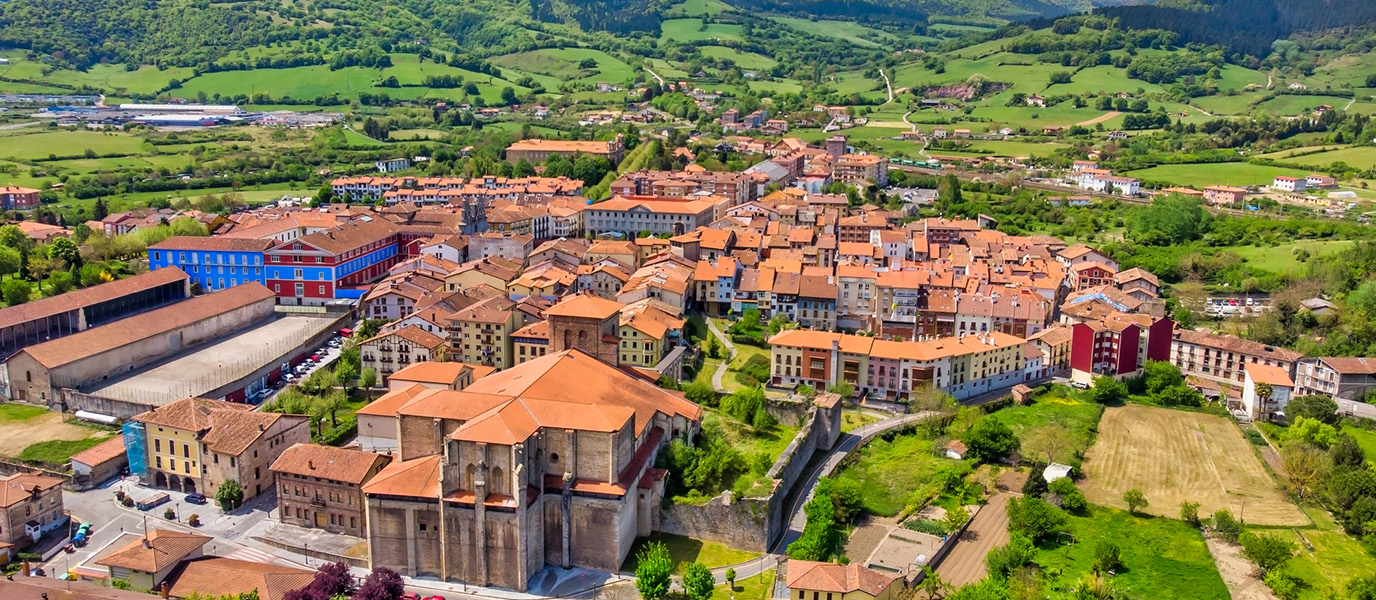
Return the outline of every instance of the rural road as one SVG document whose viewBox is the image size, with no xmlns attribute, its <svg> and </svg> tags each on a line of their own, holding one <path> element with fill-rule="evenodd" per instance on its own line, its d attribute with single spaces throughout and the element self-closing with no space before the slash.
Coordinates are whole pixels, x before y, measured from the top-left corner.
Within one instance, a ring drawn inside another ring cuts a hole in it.
<svg viewBox="0 0 1376 600">
<path fill-rule="evenodd" d="M 863 426 L 841 436 L 834 448 L 826 454 L 822 460 L 805 472 L 790 493 L 791 499 L 784 510 L 788 518 L 789 527 L 771 547 L 768 552 L 748 561 L 711 570 L 717 582 L 725 582 L 724 573 L 729 568 L 735 569 L 738 580 L 753 576 L 777 565 L 788 545 L 800 536 L 806 521 L 806 516 L 802 508 L 810 499 L 820 478 L 830 475 L 847 455 L 881 433 L 935 416 L 933 412 L 895 416 Z"/>
<path fill-rule="evenodd" d="M 645 69 L 662 87 L 665 85 L 664 79 L 657 74 L 647 66 Z"/>
<path fill-rule="evenodd" d="M 902 116 L 902 121 L 910 127 L 912 132 L 917 132 L 917 128 L 915 124 L 914 124 L 909 121 L 909 116 L 914 112 L 910 110 Z"/>
<path fill-rule="evenodd" d="M 881 67 L 880 72 L 882 77 L 884 78 L 887 90 L 888 102 L 893 102 L 894 98 L 894 92 L 889 78 Z"/>
<path fill-rule="evenodd" d="M 727 356 L 719 366 L 713 375 L 713 385 L 716 392 L 724 394 L 729 393 L 723 386 L 722 379 L 735 356 L 737 351 L 735 346 L 725 334 L 719 330 L 715 324 L 706 314 L 702 315 L 710 330 L 717 339 L 727 350 Z"/>
<path fill-rule="evenodd" d="M 1121 115 L 1122 113 L 1118 111 L 1110 111 L 1098 117 L 1081 122 L 1076 124 L 1077 126 L 1086 127 L 1107 121 Z"/>
<path fill-rule="evenodd" d="M 11 130 L 18 129 L 30 126 L 39 124 L 39 121 L 27 121 L 29 122 L 13 123 L 0 126 L 0 130 Z"/>
</svg>

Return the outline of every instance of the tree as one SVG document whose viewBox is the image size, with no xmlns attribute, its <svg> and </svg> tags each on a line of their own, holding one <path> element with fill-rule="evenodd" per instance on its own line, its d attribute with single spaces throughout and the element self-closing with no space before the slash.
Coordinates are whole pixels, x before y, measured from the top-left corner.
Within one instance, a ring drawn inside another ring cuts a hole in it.
<svg viewBox="0 0 1376 600">
<path fill-rule="evenodd" d="M 1149 502 L 1141 490 L 1134 488 L 1125 492 L 1123 496 L 1124 502 L 1128 504 L 1130 513 L 1137 513 L 1138 509 L 1149 506 Z"/>
<path fill-rule="evenodd" d="M 962 506 L 957 506 L 947 511 L 943 520 L 943 524 L 948 532 L 953 532 L 959 530 L 970 519 L 969 512 Z"/>
<path fill-rule="evenodd" d="M 1364 451 L 1354 438 L 1350 435 L 1345 433 L 1339 433 L 1336 441 L 1329 449 L 1329 454 L 1332 470 L 1351 470 L 1364 468 L 1366 459 Z"/>
<path fill-rule="evenodd" d="M 829 387 L 828 391 L 841 397 L 843 400 L 854 397 L 856 392 L 854 387 L 852 384 L 845 382 L 841 382 Z"/>
<path fill-rule="evenodd" d="M 359 369 L 358 364 L 351 361 L 340 360 L 334 370 L 334 374 L 337 381 L 341 384 L 347 386 L 352 385 L 353 380 L 358 374 Z"/>
<path fill-rule="evenodd" d="M 728 585 L 728 589 L 734 592 L 735 590 L 735 585 L 734 585 L 737 575 L 737 574 L 734 568 L 728 567 L 724 575 L 725 580 Z"/>
<path fill-rule="evenodd" d="M 717 403 L 717 394 L 710 384 L 704 381 L 695 380 L 686 386 L 683 389 L 686 398 L 691 401 L 700 405 L 707 406 L 715 406 Z"/>
<path fill-rule="evenodd" d="M 1040 498 L 1029 497 L 1011 499 L 1008 504 L 1008 530 L 1025 536 L 1035 544 L 1064 528 L 1068 519 L 1063 511 Z"/>
<path fill-rule="evenodd" d="M 359 378 L 359 387 L 365 389 L 369 389 L 375 386 L 377 382 L 377 371 L 371 368 L 367 368 L 362 371 Z"/>
<path fill-rule="evenodd" d="M 926 593 L 928 600 L 934 599 L 950 590 L 950 585 L 941 578 L 940 575 L 929 567 L 924 565 L 923 567 L 924 576 L 921 585 L 921 589 Z"/>
<path fill-rule="evenodd" d="M 1047 487 L 1050 494 L 1049 501 L 1070 512 L 1079 514 L 1088 509 L 1088 503 L 1083 493 L 1068 476 L 1052 481 Z"/>
<path fill-rule="evenodd" d="M 1022 442 L 1023 455 L 1040 461 L 1044 458 L 1045 463 L 1055 462 L 1063 450 L 1068 447 L 1073 437 L 1069 429 L 1059 423 L 1051 423 L 1028 432 Z"/>
<path fill-rule="evenodd" d="M 685 592 L 689 600 L 709 600 L 714 592 L 715 583 L 714 578 L 709 569 L 700 562 L 692 562 L 687 568 L 682 579 Z"/>
<path fill-rule="evenodd" d="M 1133 239 L 1146 241 L 1148 234 L 1156 245 L 1182 244 L 1198 239 L 1210 228 L 1211 216 L 1203 207 L 1200 200 L 1189 196 L 1170 194 L 1157 197 L 1151 205 L 1137 211 L 1131 221 L 1128 228 L 1129 236 Z"/>
<path fill-rule="evenodd" d="M 967 445 L 967 457 L 979 462 L 993 462 L 1010 455 L 1018 449 L 1019 443 L 1017 438 L 1010 428 L 993 416 L 987 416 L 982 419 L 962 437 L 962 441 Z"/>
<path fill-rule="evenodd" d="M 398 600 L 405 592 L 405 582 L 398 573 L 385 567 L 377 567 L 368 575 L 363 584 L 353 596 L 351 600 Z"/>
<path fill-rule="evenodd" d="M 840 525 L 847 524 L 860 511 L 863 493 L 857 481 L 850 479 L 844 479 L 832 477 L 822 477 L 818 481 L 813 495 L 829 498 L 833 505 L 835 524 Z"/>
<path fill-rule="evenodd" d="M 108 207 L 103 197 L 96 199 L 92 213 L 92 220 L 100 221 L 107 217 L 109 213 Z"/>
<path fill-rule="evenodd" d="M 59 295 L 73 290 L 75 286 L 74 279 L 70 271 L 59 271 L 52 273 L 48 280 L 49 287 L 48 296 L 54 296 Z"/>
<path fill-rule="evenodd" d="M 61 261 L 69 268 L 80 268 L 82 264 L 82 259 L 78 248 L 75 242 L 70 239 L 63 237 L 58 237 L 50 244 L 49 255 L 53 258 Z"/>
<path fill-rule="evenodd" d="M 28 281 L 16 278 L 12 278 L 3 281 L 0 285 L 0 290 L 3 294 L 5 302 L 9 306 L 14 306 L 26 303 L 30 298 L 32 288 Z"/>
<path fill-rule="evenodd" d="M 836 521 L 834 504 L 831 499 L 823 496 L 816 496 L 803 506 L 806 517 L 804 529 L 800 537 L 788 546 L 787 553 L 790 558 L 800 560 L 825 561 L 831 557 L 837 535 L 835 528 Z"/>
<path fill-rule="evenodd" d="M 17 274 L 20 270 L 22 266 L 22 257 L 19 251 L 13 248 L 0 246 L 0 277 Z"/>
<path fill-rule="evenodd" d="M 1332 468 L 1329 455 L 1312 445 L 1300 443 L 1282 445 L 1281 452 L 1283 458 L 1286 490 L 1302 499 L 1310 499 L 1321 489 Z"/>
<path fill-rule="evenodd" d="M 1111 377 L 1103 376 L 1094 378 L 1091 394 L 1092 399 L 1097 403 L 1102 404 L 1116 404 L 1126 399 L 1128 392 L 1127 388 L 1125 384 Z"/>
<path fill-rule="evenodd" d="M 1014 570 L 1032 561 L 1036 552 L 1034 541 L 1021 532 L 1015 531 L 1011 533 L 1009 543 L 990 551 L 985 558 L 986 567 L 991 576 L 1002 579 Z"/>
<path fill-rule="evenodd" d="M 520 178 L 534 176 L 536 172 L 533 165 L 526 158 L 520 158 L 515 164 L 513 170 L 513 176 Z"/>
<path fill-rule="evenodd" d="M 644 547 L 637 556 L 636 577 L 636 587 L 644 600 L 659 600 L 665 597 L 668 593 L 671 582 L 671 575 L 673 568 L 673 563 L 668 551 L 662 542 L 652 542 Z"/>
<path fill-rule="evenodd" d="M 1293 423 L 1281 436 L 1281 445 L 1296 444 L 1307 444 L 1326 450 L 1337 441 L 1337 433 L 1334 427 L 1328 424 L 1312 418 L 1302 416 L 1294 419 Z"/>
<path fill-rule="evenodd" d="M 1291 558 L 1296 550 L 1296 546 L 1291 542 L 1275 535 L 1246 532 L 1239 537 L 1244 557 L 1258 566 L 1264 574 L 1282 566 Z"/>
<path fill-rule="evenodd" d="M 322 205 L 330 204 L 335 199 L 331 184 L 324 184 L 311 199 Z"/>
<path fill-rule="evenodd" d="M 1167 388 L 1186 382 L 1180 369 L 1170 362 L 1149 360 L 1145 365 L 1143 371 L 1143 377 L 1145 381 L 1147 394 L 1158 395 Z"/>
<path fill-rule="evenodd" d="M 1185 501 L 1180 505 L 1180 516 L 1181 520 L 1191 525 L 1198 526 L 1201 522 L 1198 512 L 1201 503 Z"/>
<path fill-rule="evenodd" d="M 220 485 L 215 494 L 215 499 L 221 506 L 223 510 L 228 511 L 235 509 L 242 503 L 244 495 L 243 491 L 238 482 L 232 479 L 226 481 Z"/>
<path fill-rule="evenodd" d="M 1307 418 L 1331 425 L 1337 422 L 1337 403 L 1329 397 L 1316 395 L 1304 395 L 1292 398 L 1285 408 L 1286 417 L 1293 422 L 1300 418 Z"/>
</svg>

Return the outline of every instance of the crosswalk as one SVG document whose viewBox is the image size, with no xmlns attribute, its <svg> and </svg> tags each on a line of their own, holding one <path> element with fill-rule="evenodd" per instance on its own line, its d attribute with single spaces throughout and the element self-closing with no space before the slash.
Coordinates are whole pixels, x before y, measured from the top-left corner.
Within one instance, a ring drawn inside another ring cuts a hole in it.
<svg viewBox="0 0 1376 600">
<path fill-rule="evenodd" d="M 266 564 L 274 562 L 278 557 L 267 552 L 249 548 L 241 548 L 227 555 L 226 558 L 250 562 L 261 563 Z"/>
</svg>

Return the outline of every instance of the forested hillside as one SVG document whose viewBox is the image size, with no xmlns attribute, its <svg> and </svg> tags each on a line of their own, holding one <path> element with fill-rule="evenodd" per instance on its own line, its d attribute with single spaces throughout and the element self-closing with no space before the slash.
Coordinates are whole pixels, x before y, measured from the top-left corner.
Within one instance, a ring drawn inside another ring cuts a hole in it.
<svg viewBox="0 0 1376 600">
<path fill-rule="evenodd" d="M 1135 29 L 1165 29 L 1179 34 L 1183 41 L 1224 45 L 1234 52 L 1262 57 L 1269 53 L 1274 42 L 1302 30 L 1312 31 L 1363 25 L 1376 22 L 1376 3 L 1369 0 L 1201 0 L 1197 3 L 1170 3 L 1103 8 L 1104 14 L 1120 19 L 1123 27 Z"/>
</svg>

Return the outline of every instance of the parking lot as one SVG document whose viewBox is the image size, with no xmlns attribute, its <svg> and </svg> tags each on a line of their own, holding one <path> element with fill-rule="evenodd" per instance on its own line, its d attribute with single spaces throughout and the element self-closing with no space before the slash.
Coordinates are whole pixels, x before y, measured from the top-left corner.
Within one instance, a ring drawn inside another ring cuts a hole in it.
<svg viewBox="0 0 1376 600">
<path fill-rule="evenodd" d="M 337 333 L 325 345 L 319 348 L 305 361 L 288 371 L 284 371 L 283 377 L 274 386 L 261 390 L 256 394 L 251 394 L 248 399 L 249 403 L 261 406 L 271 399 L 279 392 L 294 383 L 298 383 L 307 378 L 316 371 L 323 368 L 334 369 L 334 364 L 340 357 L 342 353 L 344 338 Z"/>
</svg>

